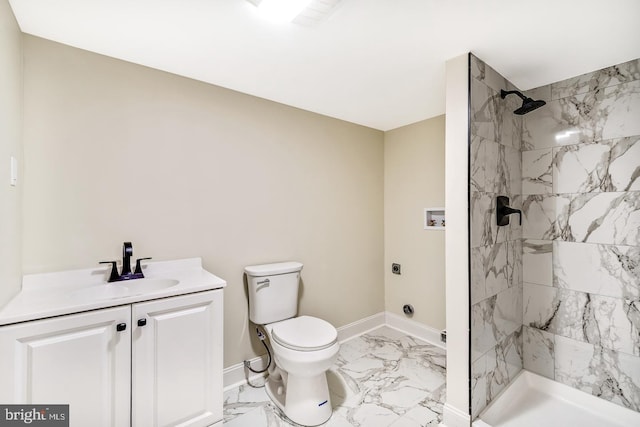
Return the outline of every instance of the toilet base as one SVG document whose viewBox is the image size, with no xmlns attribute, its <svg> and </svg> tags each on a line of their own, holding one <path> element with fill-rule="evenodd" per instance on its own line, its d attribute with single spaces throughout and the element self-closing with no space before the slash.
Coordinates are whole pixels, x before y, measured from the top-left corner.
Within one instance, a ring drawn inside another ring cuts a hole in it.
<svg viewBox="0 0 640 427">
<path fill-rule="evenodd" d="M 281 375 L 270 375 L 265 385 L 266 393 L 272 401 L 291 421 L 304 426 L 316 426 L 327 422 L 333 413 L 325 371 L 319 375 L 311 377 L 298 377 L 284 374 L 287 379 L 285 384 Z"/>
</svg>

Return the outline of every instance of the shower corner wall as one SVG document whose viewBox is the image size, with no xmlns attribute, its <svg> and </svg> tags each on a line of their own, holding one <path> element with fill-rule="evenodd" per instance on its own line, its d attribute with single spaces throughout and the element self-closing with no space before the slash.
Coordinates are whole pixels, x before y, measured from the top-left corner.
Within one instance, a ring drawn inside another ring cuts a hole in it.
<svg viewBox="0 0 640 427">
<path fill-rule="evenodd" d="M 640 175 L 640 58 L 631 61 L 534 89 L 527 95 L 547 100 L 546 106 L 525 116 L 522 147 L 523 239 L 523 315 L 524 369 L 633 410 L 640 413 Z"/>
<path fill-rule="evenodd" d="M 521 161 L 523 118 L 512 113 L 519 105 L 519 98 L 512 96 L 501 100 L 500 89 L 517 90 L 515 86 L 478 58 L 471 54 L 470 101 L 470 247 L 471 269 L 470 275 L 471 321 L 471 419 L 476 417 L 497 394 L 504 389 L 523 367 L 522 316 L 522 229 L 516 217 L 511 215 L 510 225 L 498 227 L 496 219 L 496 198 L 501 195 L 510 197 L 510 207 L 522 209 L 521 186 L 522 169 Z"/>
<path fill-rule="evenodd" d="M 640 411 L 640 175 L 640 59 L 527 91 L 526 96 L 547 101 L 547 105 L 524 116 L 516 116 L 511 112 L 519 106 L 517 97 L 499 98 L 500 88 L 515 89 L 509 82 L 477 58 L 472 56 L 470 98 L 470 198 L 471 306 L 471 414 L 474 419 L 517 374 L 522 368 L 636 411 Z M 512 206 L 523 210 L 523 226 L 496 227 L 495 222 L 495 198 L 498 194 L 510 196 Z"/>
</svg>

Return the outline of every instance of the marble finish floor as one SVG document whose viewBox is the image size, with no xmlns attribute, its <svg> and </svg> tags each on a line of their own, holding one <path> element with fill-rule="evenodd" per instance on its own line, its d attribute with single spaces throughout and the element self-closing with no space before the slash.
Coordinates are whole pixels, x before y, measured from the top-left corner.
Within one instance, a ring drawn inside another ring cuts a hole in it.
<svg viewBox="0 0 640 427">
<path fill-rule="evenodd" d="M 351 426 L 374 427 L 403 427 L 436 426 L 442 421 L 442 409 L 445 398 L 445 350 L 391 328 L 384 326 L 342 343 L 336 365 L 327 373 L 334 411 L 330 420 L 323 425 L 331 427 Z M 276 427 L 297 425 L 284 418 L 278 409 L 271 403 L 264 390 L 261 379 L 259 384 L 241 386 L 227 391 L 224 395 L 224 425 L 230 427 Z"/>
</svg>

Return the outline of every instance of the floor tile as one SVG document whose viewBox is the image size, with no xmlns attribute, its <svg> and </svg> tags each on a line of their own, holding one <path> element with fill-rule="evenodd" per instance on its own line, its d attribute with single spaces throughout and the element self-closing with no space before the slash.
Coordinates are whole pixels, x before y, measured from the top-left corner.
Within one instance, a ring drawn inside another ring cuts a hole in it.
<svg viewBox="0 0 640 427">
<path fill-rule="evenodd" d="M 399 427 L 436 426 L 442 421 L 442 408 L 445 398 L 445 350 L 388 327 L 382 327 L 342 343 L 336 364 L 327 374 L 334 414 L 323 426 L 332 427 L 356 426 L 361 427 Z M 244 385 L 224 393 L 224 412 L 225 426 L 236 427 L 284 427 L 297 425 L 285 417 L 277 407 L 271 403 L 263 387 Z"/>
</svg>

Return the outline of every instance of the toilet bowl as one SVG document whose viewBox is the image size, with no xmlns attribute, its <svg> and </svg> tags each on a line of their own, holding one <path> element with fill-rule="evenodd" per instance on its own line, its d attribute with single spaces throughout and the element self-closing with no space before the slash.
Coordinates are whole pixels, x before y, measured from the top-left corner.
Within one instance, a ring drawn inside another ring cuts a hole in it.
<svg viewBox="0 0 640 427">
<path fill-rule="evenodd" d="M 272 346 L 275 367 L 271 372 L 265 389 L 272 400 L 292 421 L 305 426 L 314 426 L 324 423 L 331 417 L 332 411 L 326 376 L 326 372 L 335 362 L 339 349 L 337 338 L 337 332 L 333 326 L 324 320 L 308 316 L 301 316 L 265 326 Z"/>
<path fill-rule="evenodd" d="M 331 367 L 332 363 L 329 359 L 333 357 L 337 346 L 337 330 L 329 323 L 321 319 L 309 316 L 301 316 L 270 324 L 265 327 L 270 337 L 272 345 L 276 350 L 282 366 L 290 372 L 302 375 L 306 375 L 318 369 L 325 371 Z"/>
<path fill-rule="evenodd" d="M 269 375 L 265 386 L 267 394 L 274 403 L 291 421 L 304 426 L 316 426 L 324 423 L 331 417 L 332 409 L 326 375 L 326 371 L 335 363 L 339 349 L 337 338 L 337 330 L 330 323 L 318 318 L 304 315 L 296 317 L 299 275 L 303 264 L 289 262 L 246 267 L 249 296 L 249 316 L 252 322 L 264 326 L 272 352 L 272 364 L 269 368 Z"/>
</svg>

